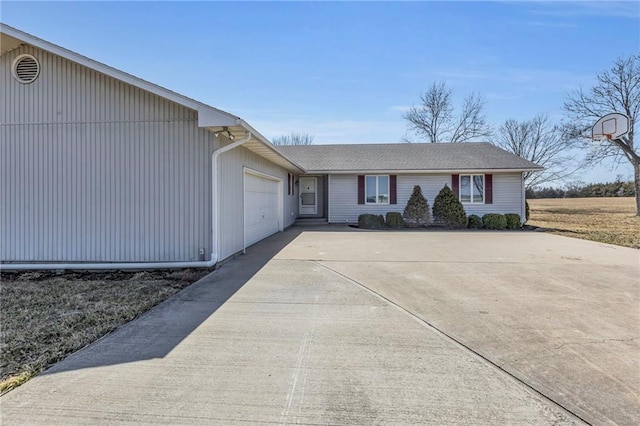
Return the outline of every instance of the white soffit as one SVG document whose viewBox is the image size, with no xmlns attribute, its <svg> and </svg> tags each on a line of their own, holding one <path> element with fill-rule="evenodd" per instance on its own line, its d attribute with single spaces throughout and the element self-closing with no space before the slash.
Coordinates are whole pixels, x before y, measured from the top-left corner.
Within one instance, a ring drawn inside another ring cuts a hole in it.
<svg viewBox="0 0 640 426">
<path fill-rule="evenodd" d="M 0 56 L 5 54 L 21 46 L 23 42 L 2 32 L 0 35 Z"/>
<path fill-rule="evenodd" d="M 244 121 L 240 120 L 240 123 L 231 127 L 209 127 L 208 130 L 214 133 L 229 131 L 233 136 L 235 141 L 246 136 L 247 132 L 251 132 L 252 138 L 247 142 L 242 145 L 244 147 L 275 164 L 280 166 L 294 173 L 304 173 L 304 170 L 301 166 L 290 160 L 263 136 Z"/>
</svg>

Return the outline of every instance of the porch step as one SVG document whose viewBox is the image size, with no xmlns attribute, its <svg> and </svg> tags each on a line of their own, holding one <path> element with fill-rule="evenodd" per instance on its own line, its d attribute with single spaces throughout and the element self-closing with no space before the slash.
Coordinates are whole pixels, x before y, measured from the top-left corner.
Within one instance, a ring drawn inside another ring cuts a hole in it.
<svg viewBox="0 0 640 426">
<path fill-rule="evenodd" d="M 298 218 L 294 223 L 294 225 L 301 226 L 310 226 L 327 225 L 329 224 L 326 218 Z"/>
</svg>

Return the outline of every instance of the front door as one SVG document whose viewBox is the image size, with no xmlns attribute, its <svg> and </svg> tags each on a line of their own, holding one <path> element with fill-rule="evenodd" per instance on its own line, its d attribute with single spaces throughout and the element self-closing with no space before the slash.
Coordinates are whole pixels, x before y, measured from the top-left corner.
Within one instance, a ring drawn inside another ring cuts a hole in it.
<svg viewBox="0 0 640 426">
<path fill-rule="evenodd" d="M 306 215 L 317 214 L 317 177 L 300 177 L 299 180 L 300 191 L 299 208 L 299 214 Z"/>
</svg>

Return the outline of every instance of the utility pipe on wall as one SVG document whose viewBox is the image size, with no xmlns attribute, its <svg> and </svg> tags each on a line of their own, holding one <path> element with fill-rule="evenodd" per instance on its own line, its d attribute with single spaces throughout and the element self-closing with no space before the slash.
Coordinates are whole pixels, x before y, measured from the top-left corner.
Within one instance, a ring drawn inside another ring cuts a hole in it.
<svg viewBox="0 0 640 426">
<path fill-rule="evenodd" d="M 120 263 L 10 263 L 0 264 L 0 270 L 111 270 L 116 269 L 120 270 L 135 269 L 163 269 L 186 268 L 206 268 L 213 267 L 219 260 L 218 234 L 219 226 L 219 211 L 217 178 L 218 162 L 218 157 L 223 153 L 231 150 L 249 141 L 252 136 L 251 132 L 247 132 L 246 136 L 230 144 L 225 146 L 214 151 L 211 156 L 211 182 L 212 186 L 211 190 L 212 194 L 211 213 L 212 220 L 211 224 L 212 232 L 211 257 L 209 261 L 171 262 L 152 262 L 136 263 L 132 262 Z"/>
<path fill-rule="evenodd" d="M 218 158 L 222 153 L 229 151 L 249 141 L 252 136 L 252 132 L 247 132 L 247 134 L 242 138 L 213 152 L 212 157 L 212 219 L 212 244 L 211 255 L 212 261 L 215 255 L 215 262 L 217 262 L 219 257 L 219 248 L 218 244 L 219 240 L 218 236 L 219 226 L 219 211 L 217 178 Z M 243 239 L 243 246 L 244 244 L 244 237 Z"/>
</svg>

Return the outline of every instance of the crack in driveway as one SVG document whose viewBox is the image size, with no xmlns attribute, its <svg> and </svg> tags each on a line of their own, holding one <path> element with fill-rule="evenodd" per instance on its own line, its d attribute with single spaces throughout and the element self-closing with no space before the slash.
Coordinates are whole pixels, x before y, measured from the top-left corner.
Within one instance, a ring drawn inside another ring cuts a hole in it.
<svg viewBox="0 0 640 426">
<path fill-rule="evenodd" d="M 364 284 L 332 268 L 321 261 L 314 260 L 310 262 L 326 269 L 363 289 L 378 298 L 383 300 L 406 314 L 419 323 L 429 328 L 440 335 L 475 355 L 490 365 L 507 375 L 518 383 L 569 415 L 587 424 L 591 424 L 578 414 L 566 407 L 562 404 L 534 387 L 519 377 L 474 349 L 455 337 L 442 330 L 427 320 L 408 309 L 370 288 Z"/>
</svg>

